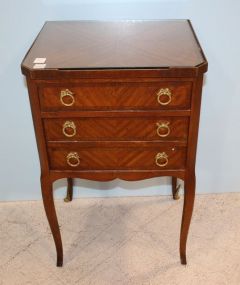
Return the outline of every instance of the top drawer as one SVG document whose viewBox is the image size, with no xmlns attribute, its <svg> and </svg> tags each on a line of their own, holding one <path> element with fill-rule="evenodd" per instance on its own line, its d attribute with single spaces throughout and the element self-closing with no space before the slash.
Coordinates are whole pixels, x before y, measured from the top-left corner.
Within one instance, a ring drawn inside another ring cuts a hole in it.
<svg viewBox="0 0 240 285">
<path fill-rule="evenodd" d="M 41 87 L 39 92 L 41 108 L 45 111 L 66 110 L 97 110 L 138 109 L 190 109 L 190 103 L 192 84 L 191 82 L 179 81 L 174 82 L 162 81 L 160 82 L 108 83 L 86 83 L 75 85 L 68 84 L 50 85 Z"/>
</svg>

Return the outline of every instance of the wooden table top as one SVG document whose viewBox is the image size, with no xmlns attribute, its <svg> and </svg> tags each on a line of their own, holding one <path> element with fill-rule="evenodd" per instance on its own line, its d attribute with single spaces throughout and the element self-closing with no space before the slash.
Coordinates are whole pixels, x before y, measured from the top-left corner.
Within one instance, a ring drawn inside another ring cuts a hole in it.
<svg viewBox="0 0 240 285">
<path fill-rule="evenodd" d="M 139 68 L 179 68 L 196 67 L 206 61 L 189 21 L 187 20 L 160 20 L 150 21 L 131 20 L 127 21 L 56 21 L 46 22 L 31 48 L 25 58 L 22 64 L 24 68 L 33 69 L 35 58 L 46 58 L 45 69 L 82 69 Z"/>
</svg>

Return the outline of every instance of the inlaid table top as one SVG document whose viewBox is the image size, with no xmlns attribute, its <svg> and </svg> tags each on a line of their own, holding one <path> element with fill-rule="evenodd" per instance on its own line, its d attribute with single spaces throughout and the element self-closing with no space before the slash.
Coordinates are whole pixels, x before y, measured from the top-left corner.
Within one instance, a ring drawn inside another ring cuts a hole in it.
<svg viewBox="0 0 240 285">
<path fill-rule="evenodd" d="M 35 58 L 46 58 L 46 65 L 45 69 L 70 69 L 134 68 L 143 68 L 196 67 L 205 62 L 205 59 L 191 26 L 189 20 L 139 21 L 129 21 L 66 21 L 62 22 L 56 21 L 46 22 L 23 62 L 23 66 L 29 69 L 33 68 L 33 62 Z"/>
</svg>

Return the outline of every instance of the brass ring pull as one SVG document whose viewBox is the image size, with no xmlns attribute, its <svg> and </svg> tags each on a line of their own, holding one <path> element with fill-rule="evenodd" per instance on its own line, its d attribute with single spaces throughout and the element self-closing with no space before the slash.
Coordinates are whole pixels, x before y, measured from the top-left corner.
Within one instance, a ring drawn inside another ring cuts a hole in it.
<svg viewBox="0 0 240 285">
<path fill-rule="evenodd" d="M 168 88 L 161 88 L 157 93 L 157 100 L 159 104 L 165 106 L 163 105 L 167 105 L 171 102 L 172 98 L 172 94 L 170 89 Z M 161 98 L 163 96 L 167 96 L 168 98 L 168 100 L 166 101 L 162 101 Z"/>
<path fill-rule="evenodd" d="M 158 153 L 155 157 L 155 162 L 157 166 L 161 167 L 165 167 L 168 163 L 168 155 L 164 152 L 160 152 L 162 153 Z"/>
<path fill-rule="evenodd" d="M 63 125 L 63 126 L 62 130 L 64 135 L 67 137 L 72 137 L 76 135 L 76 126 L 74 122 L 72 121 L 66 121 Z M 71 129 L 71 133 L 68 132 L 67 129 Z"/>
<path fill-rule="evenodd" d="M 157 133 L 159 137 L 167 137 L 170 133 L 170 128 L 169 126 L 170 122 L 159 122 L 155 125 L 157 125 Z M 161 131 L 162 129 L 164 132 L 163 134 Z"/>
<path fill-rule="evenodd" d="M 60 99 L 61 103 L 65 106 L 71 106 L 75 103 L 75 99 L 73 95 L 73 92 L 72 92 L 68 89 L 64 90 L 61 90 L 60 95 Z M 65 100 L 66 99 L 68 100 Z"/>
<path fill-rule="evenodd" d="M 80 160 L 79 156 L 77 152 L 70 152 L 67 156 L 66 158 L 67 160 L 68 165 L 72 167 L 76 167 L 80 164 Z"/>
</svg>

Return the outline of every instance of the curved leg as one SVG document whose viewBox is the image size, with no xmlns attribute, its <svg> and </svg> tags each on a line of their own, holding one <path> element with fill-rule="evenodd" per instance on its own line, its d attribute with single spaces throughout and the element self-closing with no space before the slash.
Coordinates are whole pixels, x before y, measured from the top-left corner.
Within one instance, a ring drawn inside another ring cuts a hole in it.
<svg viewBox="0 0 240 285">
<path fill-rule="evenodd" d="M 176 200 L 180 199 L 179 193 L 180 187 L 180 183 L 178 186 L 177 183 L 177 179 L 176 177 L 172 177 L 172 195 L 174 200 Z"/>
<path fill-rule="evenodd" d="M 52 183 L 49 181 L 48 177 L 41 177 L 41 183 L 43 202 L 44 206 L 47 217 L 55 243 L 57 254 L 57 266 L 62 266 L 63 262 L 63 251 L 61 237 L 60 231 L 58 223 L 54 204 Z"/>
<path fill-rule="evenodd" d="M 68 183 L 67 190 L 67 194 L 65 198 L 64 199 L 65 202 L 69 202 L 72 201 L 73 195 L 73 179 L 71 178 L 67 178 L 67 185 Z"/>
<path fill-rule="evenodd" d="M 181 230 L 180 239 L 180 252 L 181 264 L 187 264 L 186 257 L 186 245 L 188 233 L 192 215 L 194 203 L 195 193 L 195 173 L 190 174 L 192 175 L 187 175 L 185 182 L 184 191 L 184 202 L 182 218 Z"/>
</svg>

